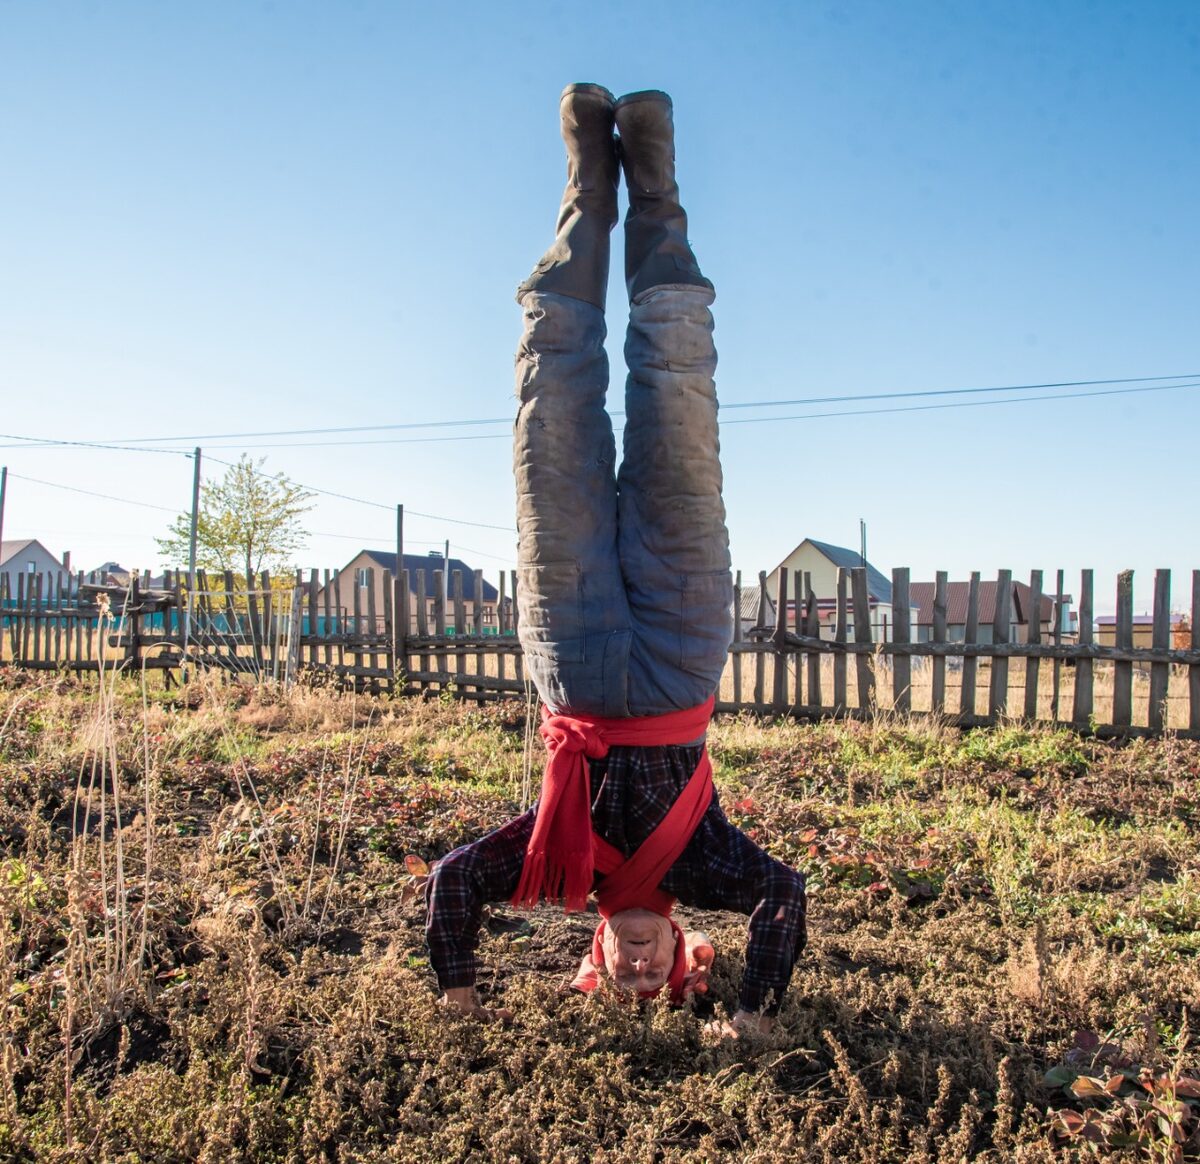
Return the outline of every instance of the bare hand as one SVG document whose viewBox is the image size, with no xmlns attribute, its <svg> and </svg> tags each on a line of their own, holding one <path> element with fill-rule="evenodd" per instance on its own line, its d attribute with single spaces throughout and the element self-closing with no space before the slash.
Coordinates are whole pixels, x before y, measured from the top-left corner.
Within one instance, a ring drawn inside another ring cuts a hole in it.
<svg viewBox="0 0 1200 1164">
<path fill-rule="evenodd" d="M 685 937 L 687 960 L 687 970 L 684 982 L 685 993 L 690 991 L 699 994 L 707 993 L 708 987 L 708 980 L 715 958 L 715 950 L 707 935 L 698 931 L 689 931 Z"/>
<path fill-rule="evenodd" d="M 513 1011 L 503 1008 L 490 1008 L 482 1006 L 474 987 L 448 988 L 439 1001 L 440 1006 L 456 1011 L 463 1016 L 486 1022 L 498 1021 L 507 1025 L 513 1018 Z"/>
<path fill-rule="evenodd" d="M 758 1039 L 770 1034 L 773 1029 L 775 1020 L 771 1017 L 739 1009 L 730 1020 L 716 1019 L 705 1025 L 705 1033 L 716 1038 L 743 1039 Z"/>
</svg>

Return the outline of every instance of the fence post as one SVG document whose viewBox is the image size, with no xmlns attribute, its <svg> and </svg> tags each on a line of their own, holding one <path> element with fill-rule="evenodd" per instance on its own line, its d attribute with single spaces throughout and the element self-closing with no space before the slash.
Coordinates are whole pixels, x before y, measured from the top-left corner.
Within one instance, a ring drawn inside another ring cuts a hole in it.
<svg viewBox="0 0 1200 1164">
<path fill-rule="evenodd" d="M 873 640 L 870 618 L 870 600 L 866 567 L 854 567 L 851 571 L 851 581 L 854 627 L 854 640 L 856 644 L 871 644 Z M 860 710 L 873 711 L 876 705 L 875 676 L 871 658 L 864 651 L 855 654 L 858 702 Z"/>
<path fill-rule="evenodd" d="M 817 599 L 812 587 L 811 572 L 805 571 L 803 575 L 804 607 L 804 630 L 809 637 L 820 640 L 820 620 Z M 807 657 L 807 702 L 810 706 L 820 709 L 822 702 L 821 666 L 823 651 L 810 651 Z M 799 590 L 797 596 L 797 609 L 799 612 Z M 796 686 L 799 688 L 799 677 Z"/>
<path fill-rule="evenodd" d="M 1191 665 L 1188 669 L 1189 699 L 1189 726 L 1191 731 L 1200 733 L 1200 665 Z M 1192 592 L 1190 642 L 1192 651 L 1200 650 L 1200 569 L 1195 569 L 1192 576 Z"/>
<path fill-rule="evenodd" d="M 742 654 L 737 648 L 742 641 L 742 616 L 741 612 L 742 592 L 742 575 L 739 569 L 734 580 L 733 619 L 733 633 L 729 657 L 732 665 L 732 679 L 733 699 L 734 703 L 740 703 L 742 695 L 742 677 L 741 670 Z"/>
<path fill-rule="evenodd" d="M 1158 569 L 1155 578 L 1155 594 L 1153 612 L 1152 645 L 1155 650 L 1168 650 L 1171 646 L 1170 619 L 1170 570 Z M 1152 662 L 1150 675 L 1148 725 L 1153 732 L 1161 732 L 1167 719 L 1166 712 L 1170 666 L 1165 662 Z"/>
<path fill-rule="evenodd" d="M 136 671 L 140 670 L 141 658 L 141 586 L 138 574 L 135 569 L 131 574 L 131 580 L 126 602 L 127 640 L 126 662 Z"/>
<path fill-rule="evenodd" d="M 960 716 L 976 717 L 976 685 L 978 666 L 978 658 L 973 655 L 965 655 L 963 660 L 960 699 Z M 964 634 L 964 646 L 978 644 L 980 572 L 974 570 L 970 575 L 968 590 L 968 601 Z"/>
<path fill-rule="evenodd" d="M 1077 660 L 1075 670 L 1072 720 L 1077 729 L 1089 728 L 1093 712 L 1094 688 L 1094 660 L 1089 657 L 1081 657 Z M 1079 618 L 1079 646 L 1090 648 L 1094 641 L 1093 610 L 1093 570 L 1083 568 L 1081 575 Z"/>
<path fill-rule="evenodd" d="M 777 593 L 776 618 L 772 636 L 773 654 L 773 711 L 781 715 L 787 709 L 787 670 L 785 649 L 787 628 L 786 612 L 788 591 L 787 568 L 782 566 L 778 568 L 777 581 Z"/>
<path fill-rule="evenodd" d="M 1132 649 L 1133 593 L 1133 571 L 1123 571 L 1117 577 L 1117 593 L 1115 646 L 1119 651 Z M 1113 687 L 1113 725 L 1117 727 L 1128 726 L 1132 724 L 1132 660 L 1119 661 L 1114 662 Z"/>
<path fill-rule="evenodd" d="M 836 572 L 835 642 L 845 645 L 848 640 L 847 594 L 848 573 L 845 568 L 839 567 Z M 834 691 L 833 698 L 835 714 L 844 711 L 848 706 L 847 683 L 847 659 L 845 650 L 838 650 L 834 657 Z"/>
<path fill-rule="evenodd" d="M 1064 584 L 1064 570 L 1058 569 L 1056 575 L 1056 595 L 1054 611 L 1053 644 L 1057 647 L 1061 646 L 1064 598 L 1063 590 Z M 1062 660 L 1056 655 L 1053 667 L 1053 679 L 1051 709 L 1051 719 L 1056 722 L 1059 720 Z"/>
<path fill-rule="evenodd" d="M 302 607 L 302 583 L 301 572 L 297 570 L 296 584 L 293 588 L 289 624 L 289 632 L 284 680 L 286 688 L 290 688 L 295 681 L 300 665 L 300 654 Z"/>
<path fill-rule="evenodd" d="M 906 567 L 893 568 L 892 598 L 893 602 L 893 643 L 906 648 L 911 642 L 910 568 Z M 893 705 L 896 711 L 907 714 L 911 711 L 912 659 L 910 655 L 898 653 L 893 658 Z"/>
<path fill-rule="evenodd" d="M 1011 569 L 998 571 L 993 626 L 993 644 L 1002 646 L 1011 643 L 1012 593 Z M 1008 657 L 996 654 L 991 659 L 991 678 L 989 686 L 989 719 L 995 720 L 1007 711 L 1009 662 Z"/>
<path fill-rule="evenodd" d="M 1043 574 L 1041 570 L 1033 570 L 1031 574 L 1030 587 L 1030 610 L 1027 616 L 1027 643 L 1036 645 L 1041 643 L 1041 613 L 1043 582 Z M 1038 718 L 1038 689 L 1040 661 L 1037 657 L 1027 657 L 1025 661 L 1026 672 L 1025 683 L 1024 718 L 1032 722 Z"/>
</svg>

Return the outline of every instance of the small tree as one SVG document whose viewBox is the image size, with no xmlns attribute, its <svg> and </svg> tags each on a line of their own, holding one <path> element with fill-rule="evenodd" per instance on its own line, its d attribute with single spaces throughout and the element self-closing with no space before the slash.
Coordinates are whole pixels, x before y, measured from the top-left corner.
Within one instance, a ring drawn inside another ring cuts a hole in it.
<svg viewBox="0 0 1200 1164">
<path fill-rule="evenodd" d="M 231 571 L 255 575 L 265 568 L 276 572 L 291 565 L 291 557 L 303 542 L 305 534 L 299 518 L 310 509 L 314 494 L 279 473 L 273 476 L 260 472 L 265 457 L 256 463 L 245 453 L 236 464 L 230 466 L 220 480 L 202 484 L 197 525 L 197 566 L 208 571 Z M 173 520 L 166 537 L 156 539 L 160 551 L 169 562 L 188 563 L 190 547 L 190 514 L 184 513 Z"/>
</svg>

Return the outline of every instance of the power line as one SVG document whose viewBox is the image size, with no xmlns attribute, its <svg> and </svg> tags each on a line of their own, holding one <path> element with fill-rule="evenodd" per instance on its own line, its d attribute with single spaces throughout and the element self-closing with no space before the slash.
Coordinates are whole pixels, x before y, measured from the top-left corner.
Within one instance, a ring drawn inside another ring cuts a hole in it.
<svg viewBox="0 0 1200 1164">
<path fill-rule="evenodd" d="M 975 388 L 852 396 L 837 396 L 780 401 L 723 405 L 723 409 L 876 399 L 930 397 L 1004 391 L 1022 391 L 1037 388 L 1121 384 L 1141 384 L 1145 386 L 998 400 L 972 401 L 866 409 L 855 409 L 777 417 L 756 417 L 723 421 L 722 426 L 807 419 L 828 419 L 841 417 L 878 415 L 959 408 L 1157 392 L 1200 387 L 1200 380 L 1169 384 L 1160 381 L 1186 379 L 1180 375 L 1052 383 L 988 388 Z M 71 446 L 146 452 L 166 452 L 189 457 L 192 453 L 181 450 L 131 448 L 126 446 L 74 441 L 52 441 L 29 437 L 14 438 L 31 443 L 19 447 Z M 13 477 L 77 493 L 172 513 L 179 512 L 165 507 L 27 477 L 14 473 Z M 410 515 L 449 524 L 514 533 L 513 527 L 461 519 L 408 509 Z M 316 494 L 392 512 L 394 505 L 357 497 L 300 482 L 294 483 Z M 321 445 L 410 443 L 406 437 L 398 440 L 351 442 L 312 442 Z M 206 459 L 231 468 L 237 464 L 206 453 Z M 295 430 L 299 432 L 360 431 L 370 425 L 355 429 Z M 490 439 L 486 437 L 463 438 L 424 438 L 429 440 Z M 497 423 L 492 421 L 460 422 L 436 422 L 440 424 Z M 273 476 L 252 468 L 255 475 L 267 478 Z M 421 427 L 413 426 L 373 426 L 381 430 L 399 427 Z M 283 443 L 269 447 L 293 447 Z"/>
<path fill-rule="evenodd" d="M 984 401 L 958 401 L 933 405 L 900 406 L 892 408 L 853 409 L 786 416 L 771 416 L 721 420 L 722 427 L 737 424 L 771 423 L 793 420 L 879 415 L 917 411 L 972 407 L 991 404 L 1018 404 L 1099 396 L 1108 396 L 1199 387 L 1200 380 L 1175 384 L 1154 384 L 1144 387 L 1102 390 L 1093 392 L 1067 393 Z M 405 443 L 437 443 L 453 441 L 501 439 L 509 437 L 507 433 L 461 437 L 387 438 L 376 440 L 293 442 L 278 442 L 233 446 L 216 446 L 220 448 L 232 447 L 244 449 L 317 447 L 322 448 L 388 446 Z M 799 405 L 806 403 L 938 396 L 967 392 L 991 392 L 1016 390 L 995 388 L 885 394 L 873 396 L 829 397 L 772 402 L 772 407 L 786 404 Z M 720 410 L 765 406 L 761 404 L 722 404 Z M 1130 383 L 1122 380 L 1076 382 L 1081 384 Z M 625 412 L 610 412 L 611 417 L 623 417 Z M 1144 378 L 1151 381 L 1164 378 Z"/>
<path fill-rule="evenodd" d="M 511 439 L 511 431 L 465 436 L 389 438 L 378 440 L 291 441 L 243 443 L 223 445 L 205 445 L 206 449 L 211 448 L 220 450 L 241 449 L 306 448 L 358 447 L 376 445 L 394 445 L 408 443 L 417 443 L 421 444 L 486 440 Z M 511 429 L 511 419 L 504 422 Z M 623 412 L 609 414 L 620 417 Z"/>
<path fill-rule="evenodd" d="M 125 444 L 43 438 L 0 433 L 0 439 L 19 443 L 0 444 L 0 448 L 51 448 L 66 447 L 174 455 L 178 455 L 190 458 L 192 454 L 190 450 L 163 448 L 138 447 Z"/>
<path fill-rule="evenodd" d="M 840 394 L 820 397 L 730 402 L 721 404 L 724 410 L 784 407 L 877 400 L 927 398 L 1005 392 L 1021 392 L 1070 387 L 1096 387 L 1117 384 L 1145 384 L 1199 378 L 1198 372 L 1174 375 L 1049 382 L 1028 384 L 861 394 Z M 4 439 L 36 442 L 47 446 L 59 444 L 101 448 L 125 448 L 134 452 L 134 447 L 173 442 L 253 438 L 269 436 L 299 436 L 332 435 L 357 432 L 376 432 L 500 424 L 511 425 L 511 417 L 503 417 L 345 426 L 326 426 L 302 429 L 194 434 L 160 437 L 125 438 L 122 445 L 93 442 L 59 441 L 0 434 Z M 422 438 L 406 441 L 360 443 L 409 443 L 472 439 L 495 439 L 495 434 L 473 437 Z M 312 447 L 302 443 L 281 442 L 277 444 L 252 446 L 240 445 L 231 447 Z M 147 451 L 172 452 L 181 451 L 161 448 Z M 340 442 L 314 442 L 321 445 L 332 445 Z M 624 412 L 614 411 L 609 415 L 622 416 Z"/>
<path fill-rule="evenodd" d="M 1166 391 L 1174 389 L 1200 387 L 1200 380 L 1191 383 L 1147 386 L 1140 388 L 1115 389 L 1001 400 L 969 401 L 927 405 L 914 405 L 897 407 L 804 414 L 780 417 L 759 417 L 721 421 L 721 428 L 736 425 L 806 419 L 823 419 L 839 417 L 876 415 L 959 408 L 1029 403 L 1035 401 L 1048 401 Z"/>
<path fill-rule="evenodd" d="M 174 514 L 181 511 L 145 502 L 107 494 L 25 476 L 9 471 L 9 477 L 53 488 L 89 496 Z"/>
<path fill-rule="evenodd" d="M 1171 380 L 1189 379 L 1200 377 L 1199 372 L 1173 376 L 1140 377 L 1097 380 L 1089 380 L 989 387 L 983 387 L 832 396 L 761 402 L 741 402 L 722 404 L 722 410 L 769 406 L 774 407 L 875 400 L 899 399 L 987 393 L 1028 391 L 1055 388 L 1095 386 L 1157 382 Z M 1053 397 L 1034 398 L 1045 399 Z"/>
<path fill-rule="evenodd" d="M 514 527 L 497 525 L 454 518 L 412 510 L 406 507 L 405 514 L 425 518 L 447 523 L 494 530 L 509 533 L 515 532 Z M 303 488 L 318 494 L 394 512 L 394 505 L 373 501 L 320 488 L 303 482 L 292 481 Z M 237 463 L 204 454 L 206 459 L 230 467 L 235 467 Z M 262 473 L 251 465 L 251 471 L 257 476 L 269 478 L 273 475 Z"/>
</svg>

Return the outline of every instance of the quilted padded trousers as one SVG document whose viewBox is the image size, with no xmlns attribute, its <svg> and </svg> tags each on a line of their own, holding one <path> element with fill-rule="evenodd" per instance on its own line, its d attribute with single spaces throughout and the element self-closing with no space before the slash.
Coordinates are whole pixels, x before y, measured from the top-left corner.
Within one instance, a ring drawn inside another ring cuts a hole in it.
<svg viewBox="0 0 1200 1164">
<path fill-rule="evenodd" d="M 613 428 L 605 407 L 608 378 L 605 314 L 590 302 L 535 290 L 522 295 L 524 329 L 516 361 L 517 415 L 513 445 L 517 499 L 519 633 L 528 672 L 551 711 L 621 717 L 659 714 L 700 704 L 716 690 L 726 660 L 732 627 L 732 585 L 719 456 L 710 288 L 667 284 L 644 291 L 631 306 L 625 351 L 628 370 L 622 462 L 617 472 Z"/>
</svg>

